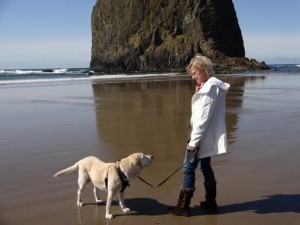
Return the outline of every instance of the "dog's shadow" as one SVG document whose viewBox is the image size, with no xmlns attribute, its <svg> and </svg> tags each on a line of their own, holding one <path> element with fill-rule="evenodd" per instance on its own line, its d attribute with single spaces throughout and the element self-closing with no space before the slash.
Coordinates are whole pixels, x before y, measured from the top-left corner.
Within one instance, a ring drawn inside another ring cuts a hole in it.
<svg viewBox="0 0 300 225">
<path fill-rule="evenodd" d="M 139 215 L 154 216 L 168 214 L 168 207 L 170 206 L 161 203 L 154 199 L 148 198 L 133 198 L 131 199 L 127 199 L 125 200 L 126 206 L 127 207 L 131 209 L 130 215 Z M 106 202 L 104 200 L 104 202 L 100 204 L 94 203 L 85 203 L 84 206 L 92 205 L 97 206 L 105 206 Z M 113 201 L 111 206 L 119 206 L 118 201 Z M 114 215 L 117 216 L 119 215 Z"/>
<path fill-rule="evenodd" d="M 141 215 L 154 216 L 168 214 L 168 207 L 170 206 L 161 203 L 154 199 L 148 198 L 134 198 L 130 199 L 126 199 L 126 205 L 138 214 Z"/>
</svg>

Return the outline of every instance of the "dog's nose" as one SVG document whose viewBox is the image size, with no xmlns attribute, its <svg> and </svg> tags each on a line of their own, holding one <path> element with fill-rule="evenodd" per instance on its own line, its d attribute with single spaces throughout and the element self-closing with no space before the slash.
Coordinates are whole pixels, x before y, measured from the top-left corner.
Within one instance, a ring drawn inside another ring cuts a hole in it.
<svg viewBox="0 0 300 225">
<path fill-rule="evenodd" d="M 152 154 L 150 157 L 152 160 L 154 158 Z"/>
</svg>

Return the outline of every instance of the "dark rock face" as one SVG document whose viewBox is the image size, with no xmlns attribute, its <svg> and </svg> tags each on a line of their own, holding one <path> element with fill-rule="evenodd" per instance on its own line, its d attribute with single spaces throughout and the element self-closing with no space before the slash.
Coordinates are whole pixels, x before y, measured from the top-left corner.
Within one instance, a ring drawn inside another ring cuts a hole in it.
<svg viewBox="0 0 300 225">
<path fill-rule="evenodd" d="M 93 10 L 92 19 L 92 55 L 90 67 L 97 72 L 129 72 L 138 71 L 145 72 L 168 71 L 182 71 L 191 59 L 196 53 L 200 53 L 211 58 L 216 65 L 216 70 L 222 72 L 231 72 L 237 70 L 258 69 L 267 68 L 266 64 L 245 58 L 245 51 L 242 37 L 232 0 L 187 0 L 183 1 L 167 0 L 98 0 Z"/>
</svg>

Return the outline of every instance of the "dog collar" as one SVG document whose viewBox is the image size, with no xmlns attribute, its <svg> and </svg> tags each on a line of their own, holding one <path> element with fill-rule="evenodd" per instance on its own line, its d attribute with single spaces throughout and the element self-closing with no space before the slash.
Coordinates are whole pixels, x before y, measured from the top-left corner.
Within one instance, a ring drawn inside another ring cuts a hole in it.
<svg viewBox="0 0 300 225">
<path fill-rule="evenodd" d="M 119 178 L 120 178 L 122 183 L 122 187 L 121 192 L 123 192 L 126 188 L 130 186 L 129 181 L 127 177 L 124 172 L 120 169 L 119 164 L 121 160 L 118 160 L 116 163 L 117 170 Z"/>
</svg>

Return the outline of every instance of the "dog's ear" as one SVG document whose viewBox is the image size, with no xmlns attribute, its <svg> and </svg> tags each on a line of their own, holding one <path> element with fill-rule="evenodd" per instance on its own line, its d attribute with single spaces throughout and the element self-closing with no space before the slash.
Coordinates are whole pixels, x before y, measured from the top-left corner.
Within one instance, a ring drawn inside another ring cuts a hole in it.
<svg viewBox="0 0 300 225">
<path fill-rule="evenodd" d="M 144 156 L 142 155 L 144 154 L 136 154 L 134 158 L 134 162 L 133 163 L 135 166 L 142 167 L 142 160 Z"/>
</svg>

